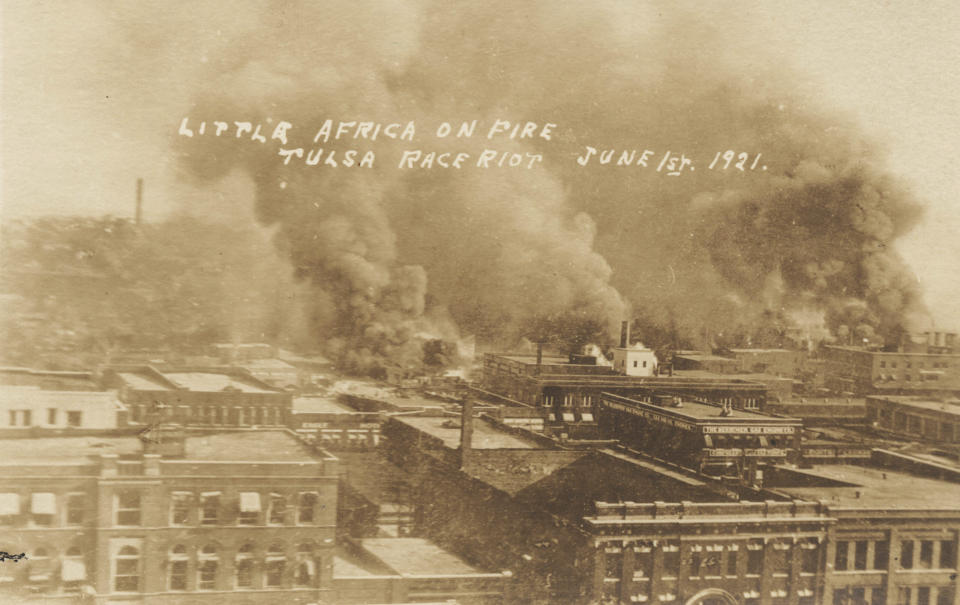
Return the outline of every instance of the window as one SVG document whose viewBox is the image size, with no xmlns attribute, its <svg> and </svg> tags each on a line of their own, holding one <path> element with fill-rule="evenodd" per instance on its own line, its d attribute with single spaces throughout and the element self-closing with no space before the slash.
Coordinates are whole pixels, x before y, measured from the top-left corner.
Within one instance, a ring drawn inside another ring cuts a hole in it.
<svg viewBox="0 0 960 605">
<path fill-rule="evenodd" d="M 314 523 L 315 517 L 315 509 L 318 498 L 317 492 L 304 492 L 299 494 L 298 511 L 298 524 L 305 524 Z"/>
<path fill-rule="evenodd" d="M 135 592 L 139 591 L 139 575 L 140 555 L 139 551 L 136 547 L 129 545 L 121 547 L 114 559 L 114 590 L 117 592 Z"/>
<path fill-rule="evenodd" d="M 933 541 L 925 540 L 920 542 L 919 562 L 918 567 L 924 569 L 930 569 L 933 565 Z"/>
<path fill-rule="evenodd" d="M 55 494 L 48 492 L 40 492 L 31 494 L 31 511 L 33 524 L 40 526 L 51 526 L 57 511 Z"/>
<path fill-rule="evenodd" d="M 736 577 L 738 574 L 737 563 L 738 555 L 737 551 L 730 550 L 726 555 L 726 575 L 732 577 Z"/>
<path fill-rule="evenodd" d="M 51 577 L 51 558 L 46 548 L 39 547 L 33 550 L 29 559 L 29 581 L 33 583 L 45 583 L 50 581 Z"/>
<path fill-rule="evenodd" d="M 675 578 L 679 577 L 680 563 L 681 565 L 679 547 L 674 544 L 669 544 L 662 547 L 663 559 L 663 568 L 662 573 L 663 577 Z"/>
<path fill-rule="evenodd" d="M 64 590 L 70 592 L 77 592 L 80 588 L 79 582 L 86 580 L 86 569 L 81 549 L 77 546 L 72 546 L 66 551 L 61 568 L 61 579 L 64 584 Z"/>
<path fill-rule="evenodd" d="M 171 495 L 171 504 L 170 521 L 171 525 L 187 525 L 189 522 L 193 495 L 189 492 L 173 492 Z"/>
<path fill-rule="evenodd" d="M 937 598 L 936 605 L 953 605 L 954 601 L 954 588 L 947 586 L 940 586 L 937 590 Z"/>
<path fill-rule="evenodd" d="M 198 577 L 197 590 L 216 590 L 216 580 L 219 560 L 216 545 L 206 545 L 202 549 L 198 557 L 198 567 L 197 569 Z"/>
<path fill-rule="evenodd" d="M 68 426 L 73 427 L 80 427 L 82 423 L 82 412 L 78 411 L 67 411 L 67 422 Z"/>
<path fill-rule="evenodd" d="M 757 576 L 761 574 L 763 563 L 763 543 L 752 543 L 748 545 L 747 570 L 747 575 L 752 575 Z"/>
<path fill-rule="evenodd" d="M 219 519 L 220 501 L 220 492 L 205 492 L 201 494 L 201 525 L 216 525 Z"/>
<path fill-rule="evenodd" d="M 906 540 L 901 542 L 901 548 L 900 567 L 903 569 L 913 569 L 913 558 L 914 544 L 912 540 Z"/>
<path fill-rule="evenodd" d="M 0 493 L 0 525 L 13 525 L 16 516 L 21 514 L 21 503 L 19 493 L 8 492 L 6 493 Z"/>
<path fill-rule="evenodd" d="M 931 591 L 930 587 L 917 587 L 917 598 L 916 605 L 930 605 L 930 595 Z"/>
<path fill-rule="evenodd" d="M 889 542 L 885 541 L 877 541 L 875 544 L 875 548 L 873 569 L 886 570 L 889 564 Z"/>
<path fill-rule="evenodd" d="M 266 572 L 265 583 L 266 587 L 278 587 L 282 585 L 284 572 L 286 563 L 283 547 L 279 545 L 273 545 L 268 551 L 265 562 L 266 563 L 265 572 Z"/>
<path fill-rule="evenodd" d="M 635 360 L 633 362 L 633 367 L 638 367 L 638 362 L 639 361 Z"/>
<path fill-rule="evenodd" d="M 286 499 L 284 495 L 276 493 L 270 493 L 270 505 L 268 517 L 268 523 L 271 524 L 282 525 L 285 519 L 286 503 Z"/>
<path fill-rule="evenodd" d="M 896 601 L 897 605 L 911 605 L 911 599 L 912 591 L 910 587 L 905 587 L 901 586 L 898 590 L 898 597 Z"/>
<path fill-rule="evenodd" d="M 22 426 L 32 426 L 32 414 L 31 410 L 22 410 Z"/>
<path fill-rule="evenodd" d="M 836 545 L 835 561 L 834 564 L 835 571 L 845 571 L 848 567 L 848 556 L 849 542 L 845 541 L 838 541 Z"/>
<path fill-rule="evenodd" d="M 940 544 L 939 569 L 956 569 L 956 550 L 954 540 L 942 540 Z"/>
<path fill-rule="evenodd" d="M 689 572 L 689 578 L 699 578 L 701 573 L 701 569 L 703 562 L 703 558 L 701 552 L 690 552 L 689 565 L 690 565 Z"/>
<path fill-rule="evenodd" d="M 881 587 L 871 588 L 871 594 L 870 605 L 886 605 L 886 592 L 885 588 Z"/>
<path fill-rule="evenodd" d="M 801 573 L 812 574 L 817 572 L 819 565 L 819 550 L 817 540 L 809 540 L 801 543 Z"/>
<path fill-rule="evenodd" d="M 260 493 L 256 492 L 241 492 L 239 505 L 240 509 L 238 520 L 238 525 L 255 525 L 258 523 L 261 509 Z"/>
<path fill-rule="evenodd" d="M 115 496 L 116 525 L 127 526 L 138 526 L 141 522 L 141 502 L 140 493 L 135 491 L 123 491 Z"/>
<path fill-rule="evenodd" d="M 236 557 L 235 567 L 236 577 L 236 588 L 252 588 L 253 584 L 253 545 L 248 543 L 243 545 L 239 550 Z"/>
<path fill-rule="evenodd" d="M 85 519 L 86 503 L 86 498 L 85 494 L 79 493 L 75 493 L 67 495 L 66 516 L 66 521 L 67 525 L 81 525 Z"/>
<path fill-rule="evenodd" d="M 854 570 L 865 570 L 867 567 L 867 560 L 868 542 L 864 540 L 855 541 L 854 566 Z"/>
<path fill-rule="evenodd" d="M 298 545 L 297 556 L 297 566 L 295 576 L 295 585 L 303 587 L 308 587 L 313 585 L 313 581 L 315 568 L 315 563 L 312 556 L 313 552 L 312 546 L 307 543 Z"/>
<path fill-rule="evenodd" d="M 48 411 L 47 418 L 47 424 L 55 425 L 57 420 L 57 408 L 48 408 L 47 413 Z"/>
<path fill-rule="evenodd" d="M 611 552 L 611 549 L 607 549 L 604 555 L 604 577 L 620 581 L 622 574 L 622 567 L 623 557 L 620 548 L 616 548 L 615 552 Z"/>
<path fill-rule="evenodd" d="M 176 545 L 171 550 L 169 556 L 169 590 L 174 591 L 183 591 L 187 590 L 187 575 L 188 557 L 185 545 Z"/>
</svg>

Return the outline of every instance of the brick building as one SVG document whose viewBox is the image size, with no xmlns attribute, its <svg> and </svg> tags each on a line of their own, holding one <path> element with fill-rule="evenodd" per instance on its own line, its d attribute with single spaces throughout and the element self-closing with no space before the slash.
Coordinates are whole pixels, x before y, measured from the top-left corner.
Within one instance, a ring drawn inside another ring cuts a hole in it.
<svg viewBox="0 0 960 605">
<path fill-rule="evenodd" d="M 69 601 L 79 594 L 92 595 L 93 602 L 182 603 L 221 602 L 226 594 L 232 603 L 313 603 L 331 594 L 337 493 L 336 460 L 322 451 L 309 449 L 286 430 L 184 433 L 178 428 L 160 427 L 143 441 L 134 437 L 98 436 L 0 440 L 0 524 L 0 551 L 28 554 L 25 561 L 0 566 L 0 591 Z"/>
<path fill-rule="evenodd" d="M 901 437 L 960 445 L 960 399 L 933 399 L 920 397 L 898 396 L 873 396 L 866 399 L 866 413 L 868 421 L 876 428 L 893 433 Z"/>
<path fill-rule="evenodd" d="M 158 421 L 175 422 L 186 426 L 227 427 L 260 426 L 286 426 L 291 407 L 292 393 L 271 386 L 257 379 L 244 370 L 236 369 L 185 368 L 174 371 L 162 371 L 151 366 L 131 367 L 112 367 L 104 370 L 101 380 L 106 387 L 117 389 L 120 399 L 129 408 L 131 423 L 149 424 Z"/>
<path fill-rule="evenodd" d="M 571 436 L 596 437 L 596 422 L 601 393 L 606 392 L 631 397 L 650 397 L 656 395 L 674 395 L 718 403 L 728 403 L 738 409 L 755 409 L 761 407 L 767 398 L 767 386 L 761 383 L 724 376 L 713 376 L 704 378 L 656 375 L 650 376 L 631 376 L 619 373 L 612 367 L 589 363 L 589 359 L 579 358 L 572 362 L 567 358 L 530 355 L 512 355 L 486 354 L 484 358 L 482 385 L 484 389 L 495 394 L 545 409 L 547 413 L 545 429 L 552 434 L 566 433 Z"/>
<path fill-rule="evenodd" d="M 826 387 L 837 392 L 859 394 L 912 394 L 946 392 L 960 392 L 960 353 L 928 353 L 926 348 L 923 352 L 889 352 L 837 346 L 829 346 L 824 348 L 826 361 L 824 370 Z"/>
</svg>

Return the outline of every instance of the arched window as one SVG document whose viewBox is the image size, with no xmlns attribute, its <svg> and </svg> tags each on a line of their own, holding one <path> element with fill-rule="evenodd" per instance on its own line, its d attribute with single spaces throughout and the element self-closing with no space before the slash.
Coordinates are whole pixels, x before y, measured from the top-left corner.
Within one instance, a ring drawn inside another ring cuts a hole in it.
<svg viewBox="0 0 960 605">
<path fill-rule="evenodd" d="M 61 569 L 61 579 L 63 582 L 63 587 L 65 591 L 72 592 L 79 590 L 79 583 L 86 580 L 86 571 L 84 559 L 81 548 L 75 545 L 67 549 L 64 557 Z"/>
<path fill-rule="evenodd" d="M 198 577 L 197 590 L 215 590 L 219 559 L 216 545 L 206 545 L 201 550 L 198 557 L 198 567 L 197 569 Z"/>
<path fill-rule="evenodd" d="M 140 578 L 139 574 L 140 566 L 140 552 L 135 546 L 127 545 L 121 548 L 116 554 L 114 562 L 114 590 L 117 592 L 135 592 L 139 591 L 140 583 Z"/>
<path fill-rule="evenodd" d="M 235 564 L 236 578 L 236 587 L 244 589 L 253 587 L 253 552 L 254 548 L 252 544 L 248 543 L 242 546 L 237 552 Z"/>
<path fill-rule="evenodd" d="M 315 573 L 315 563 L 313 559 L 313 544 L 303 543 L 297 547 L 297 563 L 294 580 L 297 586 L 312 586 Z"/>
<path fill-rule="evenodd" d="M 174 591 L 183 591 L 187 590 L 187 570 L 189 557 L 185 546 L 181 544 L 171 548 L 168 558 L 169 580 L 169 590 Z"/>
<path fill-rule="evenodd" d="M 286 559 L 282 545 L 272 545 L 267 553 L 266 560 L 266 572 L 265 585 L 268 587 L 278 587 L 282 585 L 283 581 L 283 577 L 286 565 Z"/>
<path fill-rule="evenodd" d="M 36 583 L 44 583 L 51 581 L 52 561 L 49 551 L 45 548 L 41 547 L 36 549 L 29 555 L 29 581 Z"/>
</svg>

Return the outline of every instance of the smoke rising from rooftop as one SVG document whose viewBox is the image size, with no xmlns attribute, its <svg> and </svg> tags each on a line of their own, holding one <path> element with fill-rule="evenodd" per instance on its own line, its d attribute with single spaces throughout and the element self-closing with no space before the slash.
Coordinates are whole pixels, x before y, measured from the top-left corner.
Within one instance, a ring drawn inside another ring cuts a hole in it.
<svg viewBox="0 0 960 605">
<path fill-rule="evenodd" d="M 398 170 L 388 161 L 369 170 L 288 165 L 260 147 L 211 137 L 177 140 L 185 164 L 207 184 L 237 169 L 247 172 L 255 186 L 258 220 L 276 227 L 276 244 L 311 290 L 307 319 L 318 340 L 357 368 L 381 357 L 411 358 L 417 354 L 416 333 L 452 338 L 459 330 L 505 346 L 523 336 L 549 341 L 558 332 L 607 330 L 610 335 L 627 310 L 694 332 L 707 323 L 715 330 L 767 312 L 820 308 L 834 326 L 857 321 L 892 335 L 922 306 L 915 279 L 893 250 L 892 243 L 918 220 L 918 208 L 885 171 L 881 154 L 843 118 L 817 107 L 779 64 L 728 46 L 736 32 L 716 32 L 690 16 L 665 18 L 654 9 L 612 4 L 565 6 L 545 2 L 472 5 L 444 12 L 439 4 L 370 5 L 344 2 L 312 6 L 272 5 L 245 22 L 255 23 L 209 59 L 210 70 L 189 114 L 193 119 L 284 120 L 314 128 L 326 119 L 414 120 L 426 130 L 443 120 L 539 120 L 559 124 L 554 140 L 511 141 L 500 149 L 543 153 L 543 166 L 530 170 Z M 622 149 L 679 150 L 700 160 L 697 171 L 676 179 L 630 167 L 578 166 L 571 160 L 586 146 Z M 762 152 L 767 170 L 750 173 L 708 171 L 706 164 L 716 151 Z M 490 142 L 478 138 L 443 141 L 428 137 L 411 146 L 478 151 Z"/>
</svg>

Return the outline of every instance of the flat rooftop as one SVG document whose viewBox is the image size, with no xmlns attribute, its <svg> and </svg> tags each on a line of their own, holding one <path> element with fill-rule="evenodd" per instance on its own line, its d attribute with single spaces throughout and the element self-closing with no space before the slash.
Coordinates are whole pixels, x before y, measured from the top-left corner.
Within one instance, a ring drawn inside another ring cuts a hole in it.
<svg viewBox="0 0 960 605">
<path fill-rule="evenodd" d="M 335 396 L 300 396 L 293 398 L 292 408 L 294 412 L 299 413 L 349 414 L 358 414 L 357 410 L 338 402 Z"/>
<path fill-rule="evenodd" d="M 481 419 L 474 419 L 472 439 L 472 448 L 477 449 L 543 449 L 536 441 L 525 439 L 497 429 Z M 460 419 L 456 416 L 433 417 L 417 416 L 395 416 L 394 419 L 442 440 L 445 446 L 454 449 L 458 448 L 460 444 Z"/>
<path fill-rule="evenodd" d="M 449 575 L 482 573 L 459 558 L 427 540 L 420 538 L 368 538 L 360 541 L 363 548 L 397 573 L 405 575 Z"/>
<path fill-rule="evenodd" d="M 2 385 L 0 389 L 0 407 L 9 408 L 20 408 L 39 409 L 53 407 L 61 408 L 66 407 L 84 408 L 97 407 L 104 407 L 114 409 L 125 409 L 119 401 L 115 392 L 111 391 L 75 391 L 45 390 L 35 386 L 18 386 Z"/>
<path fill-rule="evenodd" d="M 276 393 L 276 390 L 262 387 L 253 381 L 226 374 L 207 372 L 163 372 L 165 378 L 192 391 L 205 392 L 217 392 L 229 389 L 235 389 L 242 392 L 253 393 Z"/>
<path fill-rule="evenodd" d="M 135 372 L 119 372 L 118 376 L 126 385 L 135 390 L 144 390 L 165 391 L 174 390 L 167 383 L 152 376 L 143 373 Z"/>
<path fill-rule="evenodd" d="M 251 462 L 312 462 L 319 456 L 284 430 L 257 430 L 188 435 L 186 439 L 186 454 L 184 459 L 214 462 L 238 461 Z M 131 436 L 119 437 L 73 436 L 63 437 L 0 439 L 0 464 L 66 464 L 96 458 L 101 454 L 116 454 L 121 457 L 132 457 L 142 452 L 143 444 L 139 438 Z"/>
<path fill-rule="evenodd" d="M 531 364 L 536 364 L 537 358 L 535 354 L 502 354 L 495 357 L 517 362 Z M 563 356 L 543 355 L 540 362 L 544 365 L 576 365 L 570 364 L 569 357 Z M 595 365 L 593 364 L 575 364 L 578 365 Z"/>
<path fill-rule="evenodd" d="M 833 507 L 894 509 L 960 509 L 960 484 L 947 481 L 920 477 L 892 470 L 853 465 L 822 465 L 812 469 L 788 469 L 799 478 L 795 483 L 809 483 L 805 485 L 772 488 L 796 498 L 814 501 L 825 500 Z M 826 479 L 829 485 L 818 484 L 818 479 Z M 842 482 L 848 485 L 840 486 L 832 482 Z"/>
<path fill-rule="evenodd" d="M 687 418 L 691 420 L 700 422 L 709 421 L 716 421 L 728 423 L 732 420 L 743 421 L 758 424 L 771 422 L 780 424 L 789 423 L 801 423 L 801 419 L 769 416 L 761 413 L 738 409 L 732 409 L 730 414 L 726 416 L 720 416 L 722 406 L 683 400 L 682 407 L 660 406 L 626 397 L 618 396 L 605 393 L 603 398 L 618 402 L 622 402 L 644 410 L 662 412 Z"/>
<path fill-rule="evenodd" d="M 896 403 L 905 407 L 910 407 L 922 410 L 934 411 L 948 414 L 960 417 L 960 399 L 954 399 L 946 401 L 942 401 L 904 396 L 881 396 L 872 398 Z"/>
</svg>

